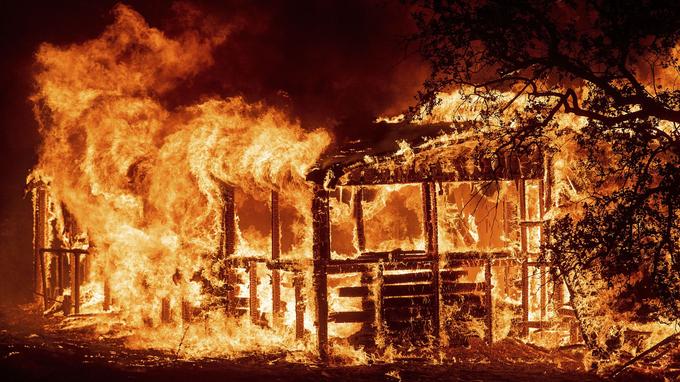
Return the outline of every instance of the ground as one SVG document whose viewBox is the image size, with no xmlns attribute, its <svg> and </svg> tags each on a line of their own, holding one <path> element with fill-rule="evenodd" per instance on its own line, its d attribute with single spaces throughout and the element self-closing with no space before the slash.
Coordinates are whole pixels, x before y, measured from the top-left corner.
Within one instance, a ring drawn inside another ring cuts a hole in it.
<svg viewBox="0 0 680 382">
<path fill-rule="evenodd" d="M 174 381 L 197 380 L 202 382 L 217 381 L 354 381 L 541 381 L 601 381 L 607 379 L 585 370 L 576 350 L 551 351 L 523 344 L 517 341 L 504 341 L 489 348 L 480 344 L 467 349 L 451 350 L 442 365 L 424 364 L 422 360 L 407 360 L 396 363 L 353 366 L 326 366 L 314 363 L 306 364 L 285 362 L 281 354 L 252 354 L 233 359 L 205 359 L 189 361 L 174 358 L 173 354 L 150 350 L 131 350 L 126 348 L 121 340 L 105 340 L 90 338 L 84 333 L 75 331 L 65 332 L 46 329 L 48 320 L 37 314 L 27 314 L 25 310 L 0 307 L 0 373 L 13 381 L 95 381 L 100 382 L 114 380 Z M 642 375 L 626 374 L 616 380 L 642 380 Z M 645 380 L 664 380 L 646 376 Z"/>
</svg>

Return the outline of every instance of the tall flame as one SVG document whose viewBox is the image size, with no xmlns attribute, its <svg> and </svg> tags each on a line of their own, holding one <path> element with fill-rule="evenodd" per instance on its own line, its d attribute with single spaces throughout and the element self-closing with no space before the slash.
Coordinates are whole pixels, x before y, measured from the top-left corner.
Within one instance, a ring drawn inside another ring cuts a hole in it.
<svg viewBox="0 0 680 382">
<path fill-rule="evenodd" d="M 197 305 L 205 298 L 198 283 L 190 282 L 191 275 L 213 265 L 208 254 L 215 252 L 219 244 L 219 221 L 221 204 L 217 180 L 233 185 L 254 197 L 268 195 L 271 189 L 281 190 L 283 200 L 305 217 L 300 225 L 303 233 L 311 232 L 309 213 L 310 192 L 304 181 L 305 172 L 332 140 L 325 130 L 305 131 L 282 111 L 258 103 L 250 104 L 239 98 L 205 98 L 197 104 L 170 109 L 163 103 L 163 96 L 212 64 L 212 50 L 227 38 L 229 27 L 206 24 L 172 37 L 148 25 L 140 15 L 127 6 L 119 5 L 114 8 L 115 22 L 100 36 L 90 41 L 63 47 L 45 44 L 37 51 L 38 72 L 35 77 L 38 92 L 32 97 L 43 140 L 37 172 L 48 175 L 52 194 L 65 205 L 98 249 L 93 261 L 93 279 L 100 283 L 109 278 L 122 319 L 132 327 L 148 327 L 148 317 L 158 315 L 159 297 L 169 297 L 176 301 L 186 297 Z M 234 339 L 222 338 L 223 345 L 232 348 Z"/>
</svg>

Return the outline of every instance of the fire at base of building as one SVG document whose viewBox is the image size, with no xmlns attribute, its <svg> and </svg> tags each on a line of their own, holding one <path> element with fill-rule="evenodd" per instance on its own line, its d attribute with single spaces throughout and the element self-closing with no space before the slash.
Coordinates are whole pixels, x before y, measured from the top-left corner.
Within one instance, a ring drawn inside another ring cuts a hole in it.
<svg viewBox="0 0 680 382">
<path fill-rule="evenodd" d="M 225 314 L 235 317 L 249 317 L 254 324 L 276 331 L 293 330 L 299 341 L 314 341 L 321 360 L 330 359 L 334 343 L 344 343 L 379 354 L 389 347 L 400 349 L 429 349 L 466 344 L 471 336 L 481 337 L 488 343 L 509 336 L 555 345 L 581 343 L 579 328 L 564 282 L 543 251 L 547 210 L 555 205 L 552 192 L 553 178 L 551 161 L 539 152 L 523 155 L 497 152 L 492 160 L 476 156 L 475 148 L 479 141 L 452 128 L 450 124 L 409 125 L 403 124 L 377 124 L 374 128 L 386 131 L 379 140 L 354 143 L 324 155 L 306 177 L 313 192 L 310 213 L 313 217 L 313 244 L 304 259 L 282 256 L 281 229 L 282 213 L 277 189 L 271 191 L 267 229 L 271 240 L 269 253 L 236 254 L 237 241 L 248 239 L 239 233 L 238 225 L 247 212 L 237 213 L 238 185 L 220 184 L 222 205 L 220 244 L 214 255 L 224 284 L 216 289 L 198 274 L 190 280 L 218 299 Z M 41 298 L 47 315 L 61 310 L 65 316 L 81 314 L 81 287 L 89 278 L 88 264 L 98 251 L 61 203 L 50 196 L 50 184 L 34 179 L 30 184 L 34 202 L 34 293 Z M 187 322 L 200 320 L 206 307 L 188 299 L 177 300 L 158 295 L 158 311 L 149 313 L 148 326 L 165 325 L 176 320 Z M 99 312 L 107 312 L 115 302 L 117 286 L 102 278 L 103 296 Z M 189 271 L 178 269 L 174 275 L 166 275 L 170 284 Z M 314 321 L 310 334 L 304 322 Z"/>
</svg>

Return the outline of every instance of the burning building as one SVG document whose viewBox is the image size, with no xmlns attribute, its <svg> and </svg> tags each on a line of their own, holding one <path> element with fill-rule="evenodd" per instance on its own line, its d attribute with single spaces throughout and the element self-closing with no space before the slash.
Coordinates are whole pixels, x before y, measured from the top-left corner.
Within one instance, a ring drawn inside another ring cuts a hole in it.
<svg viewBox="0 0 680 382">
<path fill-rule="evenodd" d="M 275 331 L 294 331 L 297 340 L 311 341 L 305 330 L 311 330 L 320 357 L 328 360 L 331 343 L 342 343 L 379 352 L 390 346 L 397 348 L 418 344 L 423 348 L 437 349 L 441 342 L 464 344 L 469 336 L 477 336 L 489 343 L 509 335 L 561 344 L 579 343 L 578 325 L 564 283 L 542 250 L 546 211 L 553 207 L 551 161 L 539 152 L 522 155 L 500 152 L 491 160 L 474 155 L 479 141 L 469 134 L 470 126 L 436 123 L 421 125 L 382 122 L 373 126 L 384 133 L 373 141 L 357 142 L 326 152 L 307 173 L 312 239 L 298 256 L 282 256 L 282 213 L 278 190 L 271 190 L 266 210 L 262 211 L 262 202 L 238 190 L 239 186 L 215 180 L 220 191 L 219 246 L 209 257 L 218 269 L 216 273 L 218 284 L 201 273 L 179 268 L 162 278 L 166 284 L 190 283 L 213 297 L 206 306 L 191 300 L 189 296 L 158 296 L 151 309 L 144 312 L 146 326 L 162 325 L 174 321 L 200 320 L 204 310 L 215 309 L 216 302 L 228 317 L 248 317 L 251 323 Z M 81 313 L 81 285 L 90 278 L 87 271 L 90 258 L 98 256 L 97 249 L 77 228 L 66 208 L 50 197 L 48 184 L 40 182 L 34 184 L 36 294 L 42 296 L 45 310 L 55 301 L 64 314 Z M 250 242 L 243 223 L 246 215 L 267 215 L 255 224 L 270 223 L 263 230 L 269 238 L 269 247 L 262 250 L 262 236 Z M 96 281 L 102 285 L 101 312 L 109 311 L 118 287 L 108 279 L 105 268 Z"/>
<path fill-rule="evenodd" d="M 159 349 L 189 358 L 232 357 L 249 352 L 285 353 L 286 360 L 352 364 L 407 360 L 452 361 L 454 349 L 501 351 L 509 346 L 576 354 L 579 371 L 616 357 L 630 362 L 677 341 L 673 276 L 674 242 L 659 240 L 659 254 L 645 253 L 662 275 L 654 281 L 663 293 L 649 293 L 649 269 L 635 268 L 645 263 L 604 230 L 600 217 L 618 211 L 611 198 L 634 177 L 621 177 L 618 166 L 640 170 L 608 138 L 622 140 L 633 150 L 628 133 L 598 132 L 603 120 L 615 124 L 624 119 L 622 110 L 605 108 L 603 99 L 593 103 L 605 117 L 589 120 L 578 100 L 601 96 L 594 88 L 551 74 L 552 66 L 530 73 L 538 78 L 502 77 L 499 82 L 518 81 L 511 86 L 474 86 L 462 80 L 457 90 L 438 85 L 432 77 L 407 117 L 375 117 L 400 113 L 404 108 L 385 91 L 353 101 L 351 115 L 330 115 L 310 88 L 329 81 L 341 93 L 348 85 L 343 72 L 301 87 L 308 98 L 288 92 L 290 82 L 298 82 L 306 70 L 292 71 L 296 76 L 271 86 L 277 95 L 242 92 L 243 81 L 233 78 L 236 85 L 212 84 L 215 76 L 238 77 L 224 67 L 239 50 L 215 53 L 239 26 L 221 24 L 188 7 L 177 28 L 164 32 L 151 26 L 131 8 L 119 4 L 113 11 L 114 22 L 97 38 L 63 46 L 42 43 L 35 54 L 35 88 L 30 98 L 41 139 L 38 162 L 27 181 L 33 204 L 33 289 L 43 315 L 65 327 L 88 328 L 104 338 L 125 338 L 125 346 L 137 349 Z M 660 158 L 678 145 L 657 143 L 671 135 L 671 125 L 660 123 L 644 138 L 652 140 L 648 167 L 655 174 L 634 174 L 652 193 L 663 191 L 668 198 L 642 202 L 645 233 L 674 235 L 672 155 Z M 435 72 L 451 63 L 438 55 L 440 46 L 438 19 L 420 18 L 418 28 L 434 35 L 418 35 Z M 516 71 L 491 74 L 484 62 L 478 67 L 453 68 L 503 76 Z M 621 232 L 632 215 L 621 214 L 612 232 Z M 397 81 L 385 81 L 392 92 L 402 93 L 407 86 Z M 300 109 L 314 109 L 315 118 L 302 122 Z M 237 64 L 249 67 L 266 61 L 252 58 Z M 200 76 L 217 61 L 224 61 L 216 72 Z M 542 53 L 539 43 L 521 57 Z M 642 241 L 645 251 L 653 247 L 654 240 Z M 291 106 L 297 96 L 309 104 Z M 613 252 L 624 260 L 609 263 Z M 621 192 L 620 197 L 646 195 Z M 256 81 L 252 88 L 269 88 Z"/>
</svg>

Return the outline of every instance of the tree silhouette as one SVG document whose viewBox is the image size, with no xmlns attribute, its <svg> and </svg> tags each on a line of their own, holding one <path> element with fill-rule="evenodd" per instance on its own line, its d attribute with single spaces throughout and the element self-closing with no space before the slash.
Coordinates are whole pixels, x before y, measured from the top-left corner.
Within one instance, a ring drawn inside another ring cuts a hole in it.
<svg viewBox="0 0 680 382">
<path fill-rule="evenodd" d="M 463 1 L 416 1 L 412 3 L 419 30 L 411 39 L 431 65 L 431 75 L 420 92 L 418 105 L 411 110 L 413 117 L 423 107 L 430 111 L 437 103 L 437 93 L 453 90 L 460 91 L 465 101 L 480 105 L 477 118 L 496 127 L 490 135 L 496 147 L 520 151 L 541 149 L 548 153 L 564 152 L 566 141 L 573 154 L 569 164 L 578 176 L 573 178 L 583 198 L 562 202 L 564 213 L 553 220 L 548 248 L 563 274 L 577 277 L 586 269 L 596 269 L 615 296 L 613 309 L 636 321 L 680 319 L 680 265 L 678 211 L 680 207 L 680 40 L 680 1 L 521 0 L 509 2 L 501 0 Z"/>
</svg>

